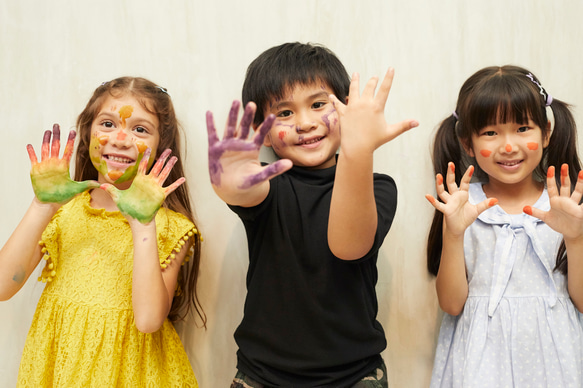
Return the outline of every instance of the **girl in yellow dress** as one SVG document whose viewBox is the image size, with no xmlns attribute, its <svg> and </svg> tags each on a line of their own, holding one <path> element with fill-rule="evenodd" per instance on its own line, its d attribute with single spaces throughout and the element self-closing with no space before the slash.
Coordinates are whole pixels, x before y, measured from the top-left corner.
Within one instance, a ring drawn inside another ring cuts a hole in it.
<svg viewBox="0 0 583 388">
<path fill-rule="evenodd" d="M 206 320 L 197 298 L 196 287 L 200 254 L 200 235 L 196 227 L 180 160 L 180 140 L 179 129 L 172 102 L 166 90 L 143 78 L 122 77 L 99 86 L 76 122 L 80 140 L 76 156 L 75 180 L 70 180 L 69 169 L 76 132 L 71 130 L 62 158 L 59 158 L 60 134 L 58 124 L 44 134 L 40 161 L 31 145 L 27 146 L 32 165 L 31 176 L 35 197 L 24 217 L 0 252 L 0 300 L 7 300 L 21 288 L 42 259 L 45 265 L 39 280 L 46 284 L 38 305 L 23 353 L 18 380 L 18 387 L 197 387 L 197 382 L 184 349 L 171 321 L 182 318 L 193 308 L 205 324 Z M 162 187 L 167 177 L 170 185 Z"/>
</svg>

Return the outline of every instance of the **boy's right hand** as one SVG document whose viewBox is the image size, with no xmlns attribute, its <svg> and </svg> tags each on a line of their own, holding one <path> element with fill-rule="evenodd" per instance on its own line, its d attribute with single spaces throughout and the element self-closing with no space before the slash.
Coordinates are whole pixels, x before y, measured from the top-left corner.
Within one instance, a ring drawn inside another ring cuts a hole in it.
<svg viewBox="0 0 583 388">
<path fill-rule="evenodd" d="M 471 177 L 474 171 L 474 167 L 470 166 L 461 179 L 459 189 L 455 181 L 455 163 L 449 162 L 446 176 L 447 192 L 445 189 L 443 177 L 440 173 L 436 175 L 436 188 L 437 194 L 443 202 L 439 201 L 431 195 L 427 194 L 426 198 L 436 209 L 444 214 L 444 226 L 446 231 L 457 237 L 463 236 L 465 231 L 477 218 L 482 212 L 497 204 L 498 200 L 494 198 L 489 198 L 475 205 L 469 203 L 469 193 L 468 193 Z"/>
<path fill-rule="evenodd" d="M 239 126 L 237 127 L 238 112 L 240 107 L 240 101 L 233 101 L 223 137 L 220 141 L 217 135 L 212 113 L 208 111 L 206 115 L 209 147 L 208 153 L 209 163 L 209 172 L 212 185 L 222 199 L 231 205 L 251 206 L 260 202 L 265 198 L 269 187 L 268 183 L 270 179 L 292 168 L 292 162 L 287 159 L 282 159 L 263 167 L 259 161 L 259 152 L 265 137 L 271 128 L 275 119 L 273 115 L 268 116 L 253 136 L 249 138 L 250 129 L 256 109 L 255 104 L 251 102 L 247 105 Z M 248 193 L 248 195 L 240 197 L 243 193 Z"/>
<path fill-rule="evenodd" d="M 70 160 L 73 152 L 74 142 L 76 135 L 76 131 L 71 131 L 68 139 L 62 159 L 59 159 L 60 143 L 60 129 L 58 124 L 54 124 L 52 134 L 52 144 L 51 141 L 51 131 L 45 130 L 41 152 L 41 162 L 38 162 L 36 154 L 32 145 L 27 145 L 27 149 L 31 163 L 31 179 L 34 192 L 36 197 L 40 202 L 64 204 L 83 191 L 101 186 L 97 181 L 88 181 L 78 182 L 74 181 L 70 178 L 69 169 Z"/>
</svg>

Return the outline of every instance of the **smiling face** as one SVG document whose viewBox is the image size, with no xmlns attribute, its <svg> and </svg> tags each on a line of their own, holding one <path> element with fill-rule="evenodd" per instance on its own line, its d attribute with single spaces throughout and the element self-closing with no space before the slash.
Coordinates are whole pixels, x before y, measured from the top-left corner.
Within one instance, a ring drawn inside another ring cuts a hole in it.
<svg viewBox="0 0 583 388">
<path fill-rule="evenodd" d="M 316 169 L 320 169 L 330 167 L 336 164 L 335 154 L 340 145 L 340 127 L 337 113 L 329 98 L 333 91 L 321 81 L 307 85 L 297 84 L 287 92 L 281 100 L 271 101 L 270 106 L 264 107 L 264 116 L 274 114 L 276 119 L 271 129 L 267 134 L 264 141 L 264 145 L 272 148 L 279 157 L 290 159 L 294 165 Z"/>
<path fill-rule="evenodd" d="M 478 165 L 489 177 L 489 185 L 495 186 L 503 184 L 507 185 L 534 184 L 533 172 L 541 161 L 543 150 L 549 142 L 543 139 L 541 128 L 530 119 L 525 125 L 512 122 L 487 126 L 472 136 L 472 147 L 467 149 L 469 155 L 476 158 Z"/>
<path fill-rule="evenodd" d="M 148 148 L 152 148 L 152 155 L 148 164 L 150 167 L 154 160 L 160 138 L 158 128 L 159 124 L 157 117 L 143 108 L 139 101 L 129 94 L 128 94 L 120 97 L 108 97 L 104 102 L 101 108 L 93 121 L 91 128 L 91 140 L 89 150 L 91 160 L 98 172 L 98 182 L 103 183 L 114 183 L 118 186 L 126 182 L 121 188 L 127 187 L 136 174 L 141 154 Z"/>
</svg>

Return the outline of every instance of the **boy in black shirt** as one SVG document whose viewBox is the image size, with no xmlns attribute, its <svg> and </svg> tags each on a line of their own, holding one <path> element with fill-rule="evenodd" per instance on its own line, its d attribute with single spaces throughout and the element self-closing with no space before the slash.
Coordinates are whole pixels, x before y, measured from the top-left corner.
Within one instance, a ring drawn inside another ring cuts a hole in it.
<svg viewBox="0 0 583 388">
<path fill-rule="evenodd" d="M 392 222 L 396 208 L 397 193 L 394 181 L 386 175 L 373 174 L 373 153 L 378 147 L 418 124 L 412 119 L 388 126 L 384 116 L 384 109 L 393 78 L 393 70 L 389 69 L 375 97 L 378 78 L 370 79 L 360 95 L 358 73 L 350 80 L 343 65 L 329 49 L 311 44 L 289 43 L 266 50 L 248 68 L 243 89 L 244 115 L 237 128 L 239 102 L 233 102 L 223 140 L 218 139 L 211 112 L 206 113 L 209 135 L 209 171 L 214 190 L 243 221 L 248 238 L 249 264 L 244 318 L 234 334 L 238 347 L 238 372 L 231 387 L 262 387 L 273 386 L 318 387 L 387 386 L 386 369 L 380 354 L 386 347 L 384 332 L 376 317 L 378 309 L 376 293 L 378 251 Z M 280 159 L 268 166 L 258 161 L 260 145 L 271 146 Z M 251 124 L 257 131 L 249 138 Z"/>
</svg>

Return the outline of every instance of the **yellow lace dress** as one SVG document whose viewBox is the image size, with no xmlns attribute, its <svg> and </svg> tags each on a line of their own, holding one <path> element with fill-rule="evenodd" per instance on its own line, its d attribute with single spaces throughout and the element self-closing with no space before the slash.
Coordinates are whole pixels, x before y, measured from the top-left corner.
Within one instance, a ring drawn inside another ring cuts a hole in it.
<svg viewBox="0 0 583 388">
<path fill-rule="evenodd" d="M 40 278 L 46 285 L 38 304 L 25 346 L 18 376 L 18 387 L 198 387 L 197 382 L 182 344 L 172 324 L 167 319 L 157 332 L 150 334 L 139 333 L 134 322 L 131 297 L 133 246 L 129 224 L 119 212 L 111 212 L 90 207 L 90 194 L 85 192 L 61 208 L 50 222 L 43 234 L 41 244 L 46 262 Z M 159 256 L 171 260 L 174 253 L 179 251 L 196 231 L 195 226 L 181 214 L 162 208 L 156 216 Z"/>
</svg>

